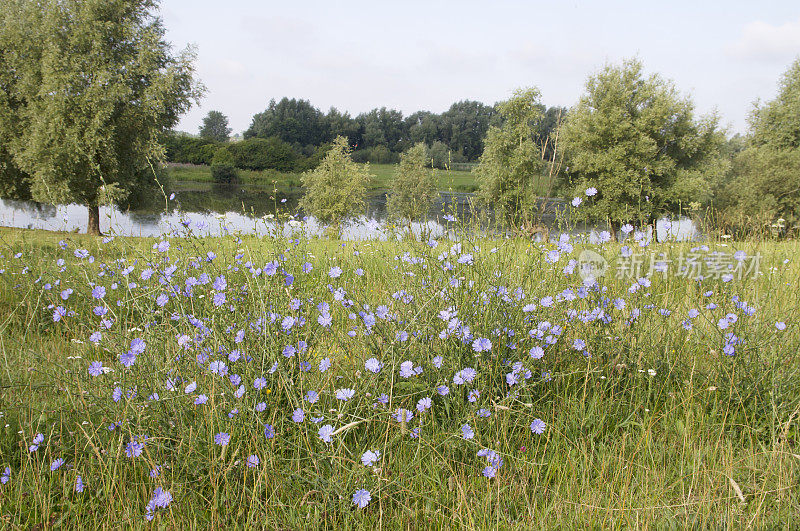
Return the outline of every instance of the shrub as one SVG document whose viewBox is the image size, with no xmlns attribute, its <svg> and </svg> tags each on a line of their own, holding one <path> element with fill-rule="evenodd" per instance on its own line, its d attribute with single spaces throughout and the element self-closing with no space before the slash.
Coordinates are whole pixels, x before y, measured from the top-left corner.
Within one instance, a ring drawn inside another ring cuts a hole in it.
<svg viewBox="0 0 800 531">
<path fill-rule="evenodd" d="M 212 160 L 211 168 L 212 178 L 214 182 L 223 184 L 234 183 L 238 181 L 238 171 L 234 164 L 234 157 L 229 150 L 229 146 L 220 148 L 217 150 Z"/>
</svg>

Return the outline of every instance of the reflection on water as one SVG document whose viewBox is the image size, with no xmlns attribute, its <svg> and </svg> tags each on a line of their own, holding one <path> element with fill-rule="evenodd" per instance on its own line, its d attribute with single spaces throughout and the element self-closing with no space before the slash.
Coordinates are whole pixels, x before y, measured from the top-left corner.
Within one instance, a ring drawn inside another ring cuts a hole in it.
<svg viewBox="0 0 800 531">
<path fill-rule="evenodd" d="M 274 218 L 276 212 L 293 213 L 300 218 L 303 214 L 297 209 L 302 189 L 274 189 L 254 186 L 214 185 L 207 183 L 180 183 L 175 186 L 173 200 L 153 201 L 154 207 L 123 211 L 115 207 L 100 207 L 101 231 L 111 234 L 130 236 L 155 236 L 179 230 L 190 230 L 197 235 L 208 236 L 236 233 L 263 235 L 275 234 L 276 230 L 288 236 L 300 231 L 309 236 L 318 236 L 324 234 L 324 228 L 314 218 L 306 218 L 304 223 L 290 222 L 277 227 Z M 55 206 L 26 201 L 0 200 L 0 225 L 23 228 L 84 232 L 89 221 L 86 206 L 72 204 Z M 425 223 L 413 223 L 410 228 L 414 234 L 439 237 L 451 230 L 452 223 L 446 221 L 451 214 L 460 219 L 468 219 L 471 214 L 471 200 L 473 194 L 457 192 L 442 192 Z M 386 191 L 377 191 L 368 196 L 366 214 L 343 228 L 342 238 L 349 240 L 394 238 L 398 231 L 387 226 Z M 670 223 L 662 219 L 657 226 L 657 236 L 660 241 L 669 237 L 679 239 L 697 239 L 699 233 L 691 220 L 684 219 Z M 554 226 L 556 215 L 562 204 L 559 200 L 550 203 L 544 218 L 547 224 Z M 575 232 L 583 233 L 591 240 L 597 239 L 597 231 L 590 227 L 584 227 Z M 551 229 L 551 238 L 558 238 L 559 232 Z"/>
</svg>

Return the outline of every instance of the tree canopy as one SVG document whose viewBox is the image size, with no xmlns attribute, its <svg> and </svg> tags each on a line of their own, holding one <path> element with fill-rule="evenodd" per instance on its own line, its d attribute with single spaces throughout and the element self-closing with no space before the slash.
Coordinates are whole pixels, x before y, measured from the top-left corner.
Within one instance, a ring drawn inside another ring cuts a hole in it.
<svg viewBox="0 0 800 531">
<path fill-rule="evenodd" d="M 392 193 L 388 201 L 388 208 L 390 215 L 410 221 L 419 220 L 424 220 L 438 194 L 435 180 L 427 148 L 423 142 L 419 142 L 402 154 L 395 178 L 392 184 Z"/>
<path fill-rule="evenodd" d="M 352 161 L 350 147 L 346 138 L 339 135 L 317 168 L 303 174 L 302 181 L 306 191 L 299 204 L 307 213 L 326 223 L 338 228 L 345 219 L 364 211 L 365 201 L 367 186 L 371 178 L 368 165 L 358 164 Z"/>
<path fill-rule="evenodd" d="M 212 109 L 203 119 L 203 123 L 199 131 L 199 136 L 204 139 L 212 140 L 218 142 L 228 142 L 232 130 L 228 125 L 228 118 L 222 113 Z"/>
<path fill-rule="evenodd" d="M 736 171 L 734 177 L 723 194 L 723 204 L 726 221 L 740 228 L 769 228 L 774 225 L 778 231 L 795 227 L 796 231 L 800 222 L 800 57 L 790 65 L 780 80 L 778 94 L 775 99 L 755 108 L 750 116 L 750 135 L 745 149 L 735 154 Z"/>
<path fill-rule="evenodd" d="M 99 204 L 112 200 L 123 200 L 146 179 L 150 159 L 162 153 L 158 138 L 177 123 L 179 117 L 200 96 L 201 88 L 193 80 L 193 53 L 189 48 L 173 56 L 160 19 L 154 13 L 158 3 L 153 0 L 0 0 L 0 151 L 27 179 L 32 199 L 47 203 L 79 203 L 89 206 L 89 232 L 99 233 Z"/>
<path fill-rule="evenodd" d="M 717 119 L 713 116 L 695 119 L 692 100 L 682 97 L 672 83 L 656 75 L 645 76 L 642 64 L 637 60 L 626 60 L 619 66 L 608 66 L 588 78 L 585 93 L 567 117 L 562 136 L 567 168 L 563 189 L 567 197 L 583 196 L 586 189 L 596 189 L 596 195 L 588 196 L 578 211 L 578 217 L 592 221 L 609 221 L 613 227 L 625 221 L 650 222 L 661 214 L 676 213 L 691 202 L 703 203 L 710 199 L 710 182 L 725 172 L 727 163 L 720 152 L 725 137 L 717 126 Z"/>
<path fill-rule="evenodd" d="M 517 89 L 511 98 L 497 105 L 499 114 L 502 118 L 502 125 L 489 127 L 483 151 L 478 165 L 474 170 L 478 177 L 480 187 L 479 196 L 484 204 L 492 206 L 497 218 L 514 227 L 529 226 L 535 223 L 533 217 L 536 206 L 537 195 L 543 178 L 542 172 L 543 162 L 539 147 L 533 138 L 533 131 L 538 128 L 543 115 L 540 103 L 540 93 L 537 88 Z"/>
</svg>

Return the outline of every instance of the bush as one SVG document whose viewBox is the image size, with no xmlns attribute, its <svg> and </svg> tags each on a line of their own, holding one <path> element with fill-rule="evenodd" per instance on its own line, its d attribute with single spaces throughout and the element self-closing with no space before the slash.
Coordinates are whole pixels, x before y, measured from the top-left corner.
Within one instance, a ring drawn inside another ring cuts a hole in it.
<svg viewBox="0 0 800 531">
<path fill-rule="evenodd" d="M 451 168 L 451 163 L 461 163 L 466 162 L 466 158 L 459 152 L 453 152 L 447 145 L 440 141 L 434 141 L 428 151 L 428 156 L 432 161 L 432 165 L 434 168 L 441 169 Z"/>
<path fill-rule="evenodd" d="M 238 182 L 238 171 L 234 163 L 234 157 L 229 150 L 230 146 L 226 146 L 218 149 L 214 155 L 211 166 L 212 179 L 217 183 L 228 184 Z"/>
<path fill-rule="evenodd" d="M 228 148 L 233 157 L 233 163 L 237 168 L 260 171 L 267 169 L 273 169 L 283 172 L 289 172 L 298 171 L 298 166 L 302 161 L 302 157 L 296 153 L 292 146 L 276 137 L 271 137 L 266 139 L 258 138 L 253 138 L 230 144 Z"/>
<path fill-rule="evenodd" d="M 207 165 L 211 164 L 215 153 L 222 144 L 209 139 L 202 138 L 198 138 L 176 133 L 169 133 L 164 139 L 164 144 L 166 152 L 166 159 L 168 162 Z"/>
</svg>

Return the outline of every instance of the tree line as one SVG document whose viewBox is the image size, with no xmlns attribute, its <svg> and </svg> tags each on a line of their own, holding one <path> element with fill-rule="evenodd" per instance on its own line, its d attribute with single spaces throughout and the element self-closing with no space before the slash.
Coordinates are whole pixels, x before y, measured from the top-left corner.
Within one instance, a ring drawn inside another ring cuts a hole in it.
<svg viewBox="0 0 800 531">
<path fill-rule="evenodd" d="M 490 126 L 499 124 L 503 119 L 498 113 L 496 104 L 491 106 L 477 101 L 463 100 L 452 104 L 449 109 L 439 114 L 427 111 L 417 111 L 405 117 L 401 111 L 382 107 L 354 116 L 331 107 L 326 114 L 306 100 L 283 97 L 280 101 L 272 100 L 263 112 L 255 114 L 249 127 L 243 134 L 244 140 L 261 139 L 274 139 L 289 147 L 300 157 L 313 155 L 321 147 L 327 148 L 338 135 L 346 138 L 354 149 L 352 155 L 355 162 L 398 163 L 400 154 L 419 142 L 427 144 L 434 167 L 441 168 L 451 163 L 476 162 L 483 151 L 483 141 Z M 205 117 L 198 138 L 185 134 L 174 134 L 168 140 L 168 161 L 209 165 L 214 149 L 213 142 L 228 142 L 229 132 L 227 117 L 214 109 Z M 548 156 L 553 152 L 546 144 L 559 116 L 564 114 L 567 109 L 538 105 L 545 119 L 539 122 L 533 133 Z"/>
</svg>

